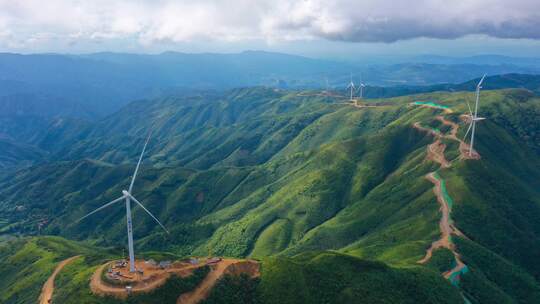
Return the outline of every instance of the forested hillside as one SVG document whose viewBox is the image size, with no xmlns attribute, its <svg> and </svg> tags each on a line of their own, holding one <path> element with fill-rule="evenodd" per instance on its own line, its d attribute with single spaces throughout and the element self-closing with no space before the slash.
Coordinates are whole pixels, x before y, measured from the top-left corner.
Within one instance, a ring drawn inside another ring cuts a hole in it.
<svg viewBox="0 0 540 304">
<path fill-rule="evenodd" d="M 413 271 L 415 278 L 447 271 L 453 267 L 454 259 L 444 248 L 435 250 L 430 263 L 418 264 L 432 243 L 439 238 L 440 207 L 427 174 L 437 171 L 453 204 L 452 223 L 464 235 L 452 237 L 457 251 L 469 269 L 457 284 L 462 295 L 473 303 L 533 303 L 540 298 L 540 270 L 533 260 L 540 255 L 540 186 L 539 129 L 540 99 L 530 91 L 522 89 L 482 91 L 480 115 L 488 119 L 478 124 L 476 149 L 481 159 L 462 159 L 457 142 L 441 139 L 447 149 L 442 152 L 451 165 L 443 168 L 428 155 L 428 148 L 437 138 L 436 134 L 450 134 L 446 120 L 456 124 L 457 138 L 463 138 L 467 127 L 460 114 L 468 113 L 466 101 L 473 101 L 473 92 L 437 92 L 382 99 L 364 99 L 358 107 L 345 103 L 345 98 L 312 91 L 301 92 L 266 88 L 247 88 L 218 93 L 135 101 L 116 113 L 96 122 L 59 121 L 47 127 L 47 133 L 30 139 L 36 147 L 47 152 L 47 162 L 0 175 L 0 232 L 12 234 L 53 234 L 72 239 L 89 240 L 100 246 L 120 246 L 125 242 L 125 211 L 119 205 L 76 224 L 77 218 L 120 195 L 127 186 L 145 137 L 152 132 L 146 158 L 141 169 L 134 193 L 171 231 L 171 235 L 163 234 L 139 208 L 134 209 L 134 232 L 138 249 L 168 251 L 181 256 L 214 254 L 234 257 L 277 258 L 266 263 L 284 271 L 293 265 L 359 263 L 371 269 L 392 269 L 398 283 L 404 272 Z M 432 101 L 449 110 L 412 105 L 416 101 Z M 332 256 L 310 257 L 309 253 L 333 250 Z M 344 287 L 340 300 L 349 298 L 346 289 L 366 287 Z M 275 285 L 265 285 L 264 262 L 261 290 Z M 310 286 L 315 283 L 307 278 L 300 280 Z M 459 296 L 457 288 L 448 290 Z M 302 275 L 311 276 L 312 269 Z"/>
</svg>

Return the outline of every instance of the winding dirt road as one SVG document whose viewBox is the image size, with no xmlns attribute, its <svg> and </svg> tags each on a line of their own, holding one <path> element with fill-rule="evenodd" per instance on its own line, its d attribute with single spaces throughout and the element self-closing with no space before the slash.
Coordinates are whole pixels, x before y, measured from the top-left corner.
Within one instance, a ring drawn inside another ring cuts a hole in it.
<svg viewBox="0 0 540 304">
<path fill-rule="evenodd" d="M 440 239 L 432 243 L 425 256 L 418 262 L 423 264 L 429 261 L 432 256 L 433 251 L 439 248 L 446 248 L 452 251 L 456 259 L 456 264 L 462 264 L 459 254 L 457 254 L 455 246 L 450 239 L 452 234 L 460 236 L 464 236 L 451 222 L 450 216 L 451 210 L 448 203 L 445 199 L 442 193 L 442 187 L 441 180 L 437 178 L 435 172 L 432 172 L 426 175 L 427 179 L 434 184 L 433 190 L 440 205 L 440 210 L 442 215 L 439 224 L 441 235 Z"/>
<path fill-rule="evenodd" d="M 212 266 L 213 267 L 211 271 L 196 289 L 190 292 L 182 294 L 177 300 L 177 304 L 195 304 L 206 298 L 209 294 L 212 288 L 223 275 L 227 273 L 235 273 L 239 272 L 248 274 L 252 277 L 255 277 L 259 275 L 259 268 L 256 262 L 247 260 L 229 259 L 225 259 Z M 237 266 L 235 270 L 235 266 Z"/>
<path fill-rule="evenodd" d="M 426 254 L 418 263 L 424 264 L 430 260 L 433 254 L 433 251 L 439 248 L 447 248 L 454 254 L 455 266 L 442 274 L 447 279 L 455 283 L 453 280 L 459 280 L 459 275 L 465 271 L 467 266 L 463 262 L 460 255 L 451 239 L 452 235 L 462 236 L 460 237 L 467 237 L 453 225 L 451 218 L 451 203 L 447 201 L 443 192 L 443 182 L 436 170 L 426 175 L 426 178 L 434 185 L 433 191 L 440 206 L 441 218 L 439 222 L 439 227 L 441 235 L 439 239 L 433 242 L 426 252 Z M 470 146 L 462 140 L 457 137 L 459 125 L 451 121 L 447 120 L 442 116 L 435 117 L 442 123 L 451 127 L 450 132 L 446 135 L 429 128 L 422 127 L 419 122 L 413 124 L 413 127 L 422 131 L 427 132 L 435 137 L 434 142 L 427 147 L 427 154 L 426 158 L 440 164 L 440 169 L 451 168 L 451 163 L 446 160 L 444 153 L 446 146 L 441 142 L 441 138 L 445 138 L 459 142 L 460 159 L 480 159 L 479 155 L 475 150 L 470 157 L 469 153 Z"/>
<path fill-rule="evenodd" d="M 133 293 L 141 293 L 148 292 L 163 285 L 171 275 L 173 273 L 182 277 L 186 277 L 192 274 L 195 269 L 205 265 L 201 264 L 199 265 L 192 265 L 177 269 L 173 268 L 167 270 L 156 274 L 151 277 L 151 280 L 136 283 L 131 285 Z M 104 270 L 109 264 L 108 263 L 98 267 L 92 276 L 90 283 L 90 288 L 94 294 L 103 295 L 107 295 L 122 299 L 127 298 L 128 294 L 124 286 L 116 286 L 108 284 L 102 280 L 101 276 Z"/>
<path fill-rule="evenodd" d="M 54 290 L 54 281 L 59 272 L 68 264 L 79 257 L 81 256 L 77 255 L 64 260 L 59 263 L 51 275 L 45 283 L 42 288 L 42 291 L 39 298 L 38 303 L 41 304 L 47 304 L 52 303 L 52 298 Z"/>
</svg>

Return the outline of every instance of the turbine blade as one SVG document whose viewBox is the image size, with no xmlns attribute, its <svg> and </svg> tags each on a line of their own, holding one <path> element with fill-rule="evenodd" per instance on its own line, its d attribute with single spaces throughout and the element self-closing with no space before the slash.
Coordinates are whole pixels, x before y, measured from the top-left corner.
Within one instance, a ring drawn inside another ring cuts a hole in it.
<svg viewBox="0 0 540 304">
<path fill-rule="evenodd" d="M 143 147 L 143 149 L 141 153 L 131 181 L 130 184 L 128 191 L 129 192 L 131 193 L 134 183 L 135 179 L 137 175 L 140 164 L 142 160 L 143 156 L 144 153 L 151 136 L 152 132 L 153 131 L 150 131 L 147 138 L 145 143 Z"/>
<path fill-rule="evenodd" d="M 472 119 L 470 124 L 463 138 L 464 142 L 468 134 L 472 127 L 473 123 Z"/>
<path fill-rule="evenodd" d="M 130 194 L 129 193 L 129 197 L 134 201 L 156 221 L 169 235 L 169 232 L 165 227 L 150 211 L 146 209 L 142 203 L 141 203 L 134 197 Z"/>
<path fill-rule="evenodd" d="M 484 74 L 478 84 L 477 87 L 481 87 L 482 83 L 483 83 L 484 79 L 486 76 L 486 74 Z"/>
<path fill-rule="evenodd" d="M 82 217 L 75 221 L 78 222 L 79 222 L 89 216 L 103 209 L 104 209 L 109 206 L 122 200 L 123 199 L 125 199 L 125 196 L 122 196 L 118 198 L 98 208 Z"/>
<path fill-rule="evenodd" d="M 468 101 L 466 101 L 470 115 L 470 116 L 472 120 L 473 116 L 472 110 Z"/>
</svg>

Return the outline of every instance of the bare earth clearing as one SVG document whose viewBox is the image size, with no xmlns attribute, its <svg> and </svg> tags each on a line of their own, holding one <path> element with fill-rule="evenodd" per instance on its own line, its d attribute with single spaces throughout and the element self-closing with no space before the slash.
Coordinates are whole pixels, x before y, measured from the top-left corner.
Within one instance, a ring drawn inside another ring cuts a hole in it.
<svg viewBox="0 0 540 304">
<path fill-rule="evenodd" d="M 90 282 L 90 287 L 93 293 L 102 296 L 111 296 L 125 300 L 128 296 L 125 286 L 130 285 L 132 294 L 149 292 L 163 285 L 167 280 L 173 274 L 183 277 L 187 277 L 191 275 L 195 269 L 208 265 L 211 269 L 209 273 L 199 285 L 192 291 L 179 296 L 177 303 L 196 303 L 206 298 L 214 285 L 225 274 L 230 274 L 239 275 L 244 273 L 253 278 L 260 275 L 258 262 L 250 260 L 232 259 L 223 259 L 214 263 L 201 263 L 194 265 L 187 263 L 177 262 L 172 264 L 170 268 L 162 269 L 156 266 L 149 265 L 142 261 L 136 261 L 136 268 L 143 271 L 144 274 L 133 274 L 128 272 L 128 267 L 122 268 L 120 272 L 121 277 L 118 281 L 118 285 L 112 284 L 103 280 L 102 275 L 103 271 L 113 263 L 112 262 L 102 265 L 95 270 Z"/>
</svg>

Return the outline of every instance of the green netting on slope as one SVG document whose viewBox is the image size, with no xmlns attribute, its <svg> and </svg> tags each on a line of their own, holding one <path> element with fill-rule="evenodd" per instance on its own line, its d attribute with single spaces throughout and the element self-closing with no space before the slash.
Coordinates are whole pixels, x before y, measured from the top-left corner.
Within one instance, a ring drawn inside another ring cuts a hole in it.
<svg viewBox="0 0 540 304">
<path fill-rule="evenodd" d="M 443 196 L 443 197 L 447 203 L 450 210 L 452 210 L 453 206 L 453 201 L 449 194 L 448 195 L 447 189 L 445 183 L 445 181 L 441 179 L 441 192 Z"/>
<path fill-rule="evenodd" d="M 438 173 L 439 172 L 435 172 L 434 175 L 435 178 L 439 181 L 440 181 L 441 189 L 441 193 L 448 206 L 450 210 L 451 211 L 453 207 L 453 201 L 448 192 L 446 186 L 445 182 Z"/>
<path fill-rule="evenodd" d="M 428 101 L 422 102 L 424 101 L 416 101 L 412 103 L 415 105 L 423 105 L 437 108 L 444 109 L 448 109 L 451 107 L 433 103 L 435 102 Z"/>
<path fill-rule="evenodd" d="M 455 272 L 450 275 L 449 280 L 454 286 L 458 286 L 459 285 L 460 277 L 461 275 L 465 274 L 470 271 L 469 270 L 468 266 L 464 265 L 464 267 L 459 271 Z"/>
</svg>

